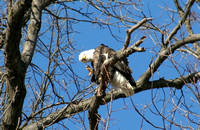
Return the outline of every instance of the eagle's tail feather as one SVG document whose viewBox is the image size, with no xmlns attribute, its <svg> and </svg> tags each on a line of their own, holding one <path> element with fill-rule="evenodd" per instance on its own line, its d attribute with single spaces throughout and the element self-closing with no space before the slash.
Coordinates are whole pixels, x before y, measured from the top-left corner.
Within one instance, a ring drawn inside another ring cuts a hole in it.
<svg viewBox="0 0 200 130">
<path fill-rule="evenodd" d="M 119 89 L 122 89 L 123 93 L 127 96 L 125 97 L 131 96 L 135 93 L 134 92 L 133 86 L 131 86 L 128 82 L 127 86 L 126 86 L 122 88 Z"/>
<path fill-rule="evenodd" d="M 128 96 L 132 96 L 134 93 L 134 87 L 132 86 L 131 85 L 128 81 L 123 75 L 116 71 L 114 74 L 114 76 L 111 82 L 111 86 L 115 88 L 116 89 L 118 90 L 116 91 L 122 91 L 122 93 L 124 93 L 128 98 Z"/>
<path fill-rule="evenodd" d="M 115 90 L 126 95 L 126 97 L 132 96 L 134 93 L 135 92 L 131 89 L 123 88 L 114 88 Z"/>
</svg>

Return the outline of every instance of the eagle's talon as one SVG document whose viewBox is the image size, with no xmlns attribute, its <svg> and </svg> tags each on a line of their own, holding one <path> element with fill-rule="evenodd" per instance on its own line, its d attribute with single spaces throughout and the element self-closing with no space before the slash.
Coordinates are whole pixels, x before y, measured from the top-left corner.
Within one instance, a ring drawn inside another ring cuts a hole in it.
<svg viewBox="0 0 200 130">
<path fill-rule="evenodd" d="M 86 65 L 86 68 L 89 72 L 88 76 L 89 75 L 90 77 L 93 73 L 93 72 L 92 68 L 88 65 Z"/>
<path fill-rule="evenodd" d="M 95 83 L 100 84 L 100 82 L 104 81 L 105 87 L 109 82 L 111 86 L 117 89 L 121 89 L 122 92 L 128 97 L 128 96 L 132 96 L 134 94 L 134 90 L 133 86 L 136 86 L 135 82 L 131 74 L 132 72 L 131 68 L 129 67 L 129 63 L 127 58 L 126 57 L 116 62 L 113 66 L 109 66 L 110 69 L 105 69 L 105 73 L 103 76 L 101 72 L 101 67 L 103 64 L 103 63 L 107 62 L 109 58 L 113 57 L 118 53 L 104 44 L 102 44 L 96 48 L 81 52 L 79 56 L 79 61 L 86 63 L 90 62 L 93 68 L 92 68 L 88 65 L 87 64 L 86 68 L 89 72 L 89 75 L 93 74 L 92 78 L 91 79 L 92 82 L 97 82 Z"/>
</svg>

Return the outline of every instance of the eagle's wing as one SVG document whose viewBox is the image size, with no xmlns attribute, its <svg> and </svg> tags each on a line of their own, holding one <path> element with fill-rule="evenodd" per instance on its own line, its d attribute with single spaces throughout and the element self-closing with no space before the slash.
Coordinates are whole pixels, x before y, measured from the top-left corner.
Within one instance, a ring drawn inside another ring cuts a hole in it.
<svg viewBox="0 0 200 130">
<path fill-rule="evenodd" d="M 112 73 L 116 72 L 114 71 L 119 71 L 129 82 L 132 86 L 136 86 L 135 82 L 131 74 L 132 72 L 131 68 L 129 67 L 129 63 L 127 59 L 128 58 L 125 58 L 117 62 L 113 65 L 114 66 L 109 68 L 110 76 L 112 78 L 113 78 L 112 75 L 113 77 Z M 110 58 L 115 54 L 117 53 L 112 49 L 107 46 L 104 45 L 104 53 L 108 53 L 108 58 Z"/>
<path fill-rule="evenodd" d="M 132 86 L 136 86 L 135 82 L 131 74 L 132 72 L 131 67 L 130 69 L 128 61 L 125 57 L 123 60 L 119 61 L 115 64 L 114 64 L 113 68 L 114 66 L 114 70 L 118 71 L 128 80 L 131 85 Z"/>
<path fill-rule="evenodd" d="M 105 60 L 106 60 L 107 56 L 110 57 L 114 55 L 115 53 L 115 51 L 107 46 L 106 46 L 103 44 L 102 44 L 96 48 L 93 56 L 92 67 L 93 65 L 93 72 L 94 72 L 92 77 L 91 80 L 92 82 L 96 82 L 98 85 L 100 82 L 100 77 L 101 67 Z M 109 78 L 112 79 L 112 75 L 113 69 L 110 68 L 108 74 L 109 74 Z"/>
<path fill-rule="evenodd" d="M 112 57 L 116 52 L 112 49 L 102 44 L 96 48 L 93 56 L 93 60 L 92 65 L 94 70 L 93 71 L 94 73 L 91 79 L 92 82 L 100 83 L 100 74 L 101 70 L 100 70 L 102 65 L 106 59 Z M 108 74 L 109 74 L 109 78 L 111 79 L 113 78 L 113 74 L 115 71 L 119 71 L 130 83 L 133 86 L 135 86 L 135 82 L 131 74 L 132 72 L 128 65 L 129 64 L 127 59 L 125 57 L 123 60 L 119 61 L 116 63 L 111 67 L 109 67 Z"/>
</svg>

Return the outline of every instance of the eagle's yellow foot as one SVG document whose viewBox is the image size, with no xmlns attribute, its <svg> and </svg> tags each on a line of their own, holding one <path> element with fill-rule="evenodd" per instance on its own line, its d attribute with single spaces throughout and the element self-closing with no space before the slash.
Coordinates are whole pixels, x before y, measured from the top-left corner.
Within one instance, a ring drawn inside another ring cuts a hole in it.
<svg viewBox="0 0 200 130">
<path fill-rule="evenodd" d="M 88 65 L 86 65 L 86 68 L 89 72 L 88 76 L 89 75 L 90 77 L 92 73 L 93 75 L 93 71 L 92 68 Z"/>
</svg>

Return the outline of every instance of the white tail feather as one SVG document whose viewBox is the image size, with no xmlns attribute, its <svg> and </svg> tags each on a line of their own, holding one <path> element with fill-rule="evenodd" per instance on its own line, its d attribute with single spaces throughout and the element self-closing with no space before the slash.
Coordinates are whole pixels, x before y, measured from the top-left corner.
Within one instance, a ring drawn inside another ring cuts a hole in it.
<svg viewBox="0 0 200 130">
<path fill-rule="evenodd" d="M 128 96 L 132 96 L 134 93 L 133 86 L 131 86 L 131 85 L 128 81 L 122 74 L 117 71 L 114 73 L 114 75 L 112 81 L 110 82 L 111 86 L 115 88 L 117 91 L 122 91 L 128 98 Z"/>
</svg>

